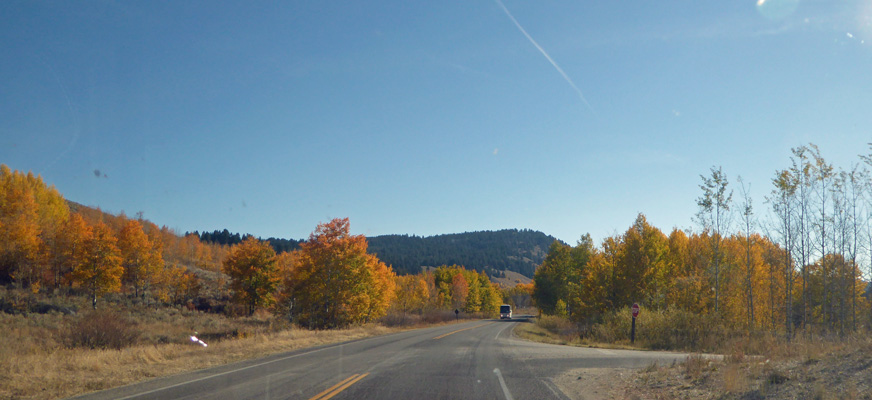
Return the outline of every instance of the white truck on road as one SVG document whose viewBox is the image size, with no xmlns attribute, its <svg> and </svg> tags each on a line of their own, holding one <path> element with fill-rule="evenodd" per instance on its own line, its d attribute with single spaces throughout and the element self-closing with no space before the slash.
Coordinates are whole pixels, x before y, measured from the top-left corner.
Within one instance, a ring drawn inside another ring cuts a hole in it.
<svg viewBox="0 0 872 400">
<path fill-rule="evenodd" d="M 500 319 L 512 319 L 512 309 L 510 305 L 504 304 L 500 306 Z"/>
</svg>

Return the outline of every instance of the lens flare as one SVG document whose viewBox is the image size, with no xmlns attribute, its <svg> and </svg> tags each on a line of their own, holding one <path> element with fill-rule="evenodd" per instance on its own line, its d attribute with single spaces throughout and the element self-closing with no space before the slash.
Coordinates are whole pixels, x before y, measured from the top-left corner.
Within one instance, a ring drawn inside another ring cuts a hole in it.
<svg viewBox="0 0 872 400">
<path fill-rule="evenodd" d="M 772 20 L 780 20 L 789 16 L 794 13 L 799 3 L 799 0 L 757 0 L 756 7 L 759 13 L 765 17 Z"/>
</svg>

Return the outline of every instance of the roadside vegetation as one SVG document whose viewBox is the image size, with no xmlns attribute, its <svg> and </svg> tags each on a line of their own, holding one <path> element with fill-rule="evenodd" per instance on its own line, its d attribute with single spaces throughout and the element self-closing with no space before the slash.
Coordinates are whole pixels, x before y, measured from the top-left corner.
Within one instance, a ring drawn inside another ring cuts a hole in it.
<svg viewBox="0 0 872 400">
<path fill-rule="evenodd" d="M 0 398 L 57 398 L 294 349 L 469 318 L 488 318 L 496 315 L 500 304 L 513 298 L 529 303 L 532 286 L 506 290 L 491 282 L 486 274 L 455 265 L 432 268 L 414 275 L 399 275 L 368 251 L 366 237 L 350 234 L 349 219 L 336 219 L 318 225 L 310 237 L 290 250 L 277 253 L 271 244 L 249 236 L 230 246 L 204 242 L 195 234 L 181 236 L 142 218 L 114 215 L 66 201 L 54 187 L 45 184 L 40 177 L 11 170 L 0 165 L 0 332 Z M 205 348 L 190 340 L 192 335 L 208 344 Z"/>
<path fill-rule="evenodd" d="M 136 304 L 123 294 L 107 295 L 97 310 L 92 310 L 88 297 L 78 296 L 51 298 L 44 294 L 18 293 L 19 289 L 0 289 L 0 297 L 6 298 L 18 296 L 20 303 L 31 305 L 27 312 L 0 313 L 0 325 L 4 333 L 0 338 L 0 399 L 44 399 L 61 398 L 136 382 L 141 380 L 201 369 L 293 350 L 446 323 L 490 317 L 481 313 L 456 313 L 446 310 L 431 310 L 418 313 L 412 312 L 403 317 L 401 313 L 390 312 L 377 321 L 334 329 L 315 330 L 302 327 L 265 309 L 246 315 L 244 307 L 234 307 L 241 315 L 200 311 L 180 306 L 160 306 Z M 190 340 L 193 335 L 208 344 L 205 348 Z"/>
<path fill-rule="evenodd" d="M 543 314 L 534 325 L 519 329 L 521 337 L 570 345 L 588 345 L 725 354 L 725 361 L 691 358 L 682 366 L 653 366 L 633 379 L 643 379 L 646 386 L 681 386 L 681 391 L 652 391 L 654 398 L 721 396 L 740 398 L 786 397 L 791 398 L 868 398 L 870 370 L 868 333 L 872 328 L 869 278 L 872 274 L 872 179 L 867 168 L 872 164 L 871 156 L 862 156 L 848 169 L 840 169 L 828 163 L 813 144 L 793 148 L 789 166 L 774 173 L 763 213 L 752 208 L 750 186 L 740 179 L 736 196 L 723 169 L 713 167 L 708 175 L 701 175 L 696 231 L 673 229 L 668 235 L 653 226 L 641 213 L 625 233 L 605 238 L 598 246 L 585 234 L 574 247 L 555 242 L 534 277 L 533 300 Z M 630 343 L 631 304 L 641 304 L 641 313 L 637 319 L 635 343 Z"/>
</svg>

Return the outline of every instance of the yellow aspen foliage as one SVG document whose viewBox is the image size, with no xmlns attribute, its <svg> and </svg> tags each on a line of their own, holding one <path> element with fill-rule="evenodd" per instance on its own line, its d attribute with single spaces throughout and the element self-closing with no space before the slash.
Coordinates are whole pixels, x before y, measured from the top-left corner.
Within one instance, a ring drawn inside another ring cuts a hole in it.
<svg viewBox="0 0 872 400">
<path fill-rule="evenodd" d="M 0 280 L 8 281 L 12 280 L 21 287 L 27 286 L 37 281 L 39 276 L 40 253 L 41 241 L 39 237 L 40 230 L 38 223 L 37 207 L 29 188 L 18 185 L 5 187 L 2 210 L 0 212 Z"/>
<path fill-rule="evenodd" d="M 97 300 L 105 294 L 119 292 L 121 288 L 121 280 L 124 270 L 121 264 L 120 252 L 116 244 L 117 240 L 113 235 L 111 229 L 105 223 L 100 223 L 92 227 L 92 233 L 84 242 L 85 251 L 81 263 L 76 266 L 72 272 L 73 280 L 87 290 L 92 300 L 92 307 L 96 309 Z"/>
<path fill-rule="evenodd" d="M 451 296 L 452 306 L 456 309 L 463 308 L 469 295 L 469 284 L 463 274 L 458 273 L 452 277 L 451 286 Z"/>
<path fill-rule="evenodd" d="M 491 283 L 487 275 L 483 272 L 479 274 L 480 294 L 480 304 L 479 311 L 487 315 L 494 315 L 498 313 L 500 305 L 503 303 L 503 300 L 499 285 L 495 283 Z"/>
<path fill-rule="evenodd" d="M 532 282 L 527 284 L 521 283 L 516 284 L 514 287 L 502 290 L 504 302 L 512 305 L 516 308 L 524 308 L 532 306 L 532 294 L 534 290 L 533 284 Z"/>
<path fill-rule="evenodd" d="M 53 186 L 48 186 L 42 181 L 41 177 L 10 170 L 6 165 L 0 165 L 0 283 L 13 281 L 20 287 L 30 287 L 35 293 L 43 282 L 51 282 L 52 274 L 46 263 L 51 259 L 52 244 L 55 232 L 67 217 L 69 211 L 63 198 Z"/>
<path fill-rule="evenodd" d="M 302 325 L 312 328 L 332 328 L 370 321 L 385 314 L 395 294 L 394 272 L 375 256 L 367 253 L 367 239 L 361 235 L 349 235 L 349 220 L 345 218 L 320 224 L 296 253 L 297 263 L 286 283 L 286 297 L 293 303 L 292 314 Z"/>
<path fill-rule="evenodd" d="M 160 301 L 175 304 L 183 304 L 197 297 L 202 286 L 198 277 L 191 273 L 186 271 L 183 267 L 166 265 L 159 273 L 153 289 L 155 297 Z"/>
<path fill-rule="evenodd" d="M 249 237 L 232 248 L 224 263 L 224 272 L 232 278 L 230 286 L 233 293 L 234 301 L 247 307 L 247 311 L 250 316 L 259 307 L 264 307 L 272 305 L 274 301 L 274 295 L 280 280 L 276 263 L 276 253 L 267 242 L 263 242 L 253 237 Z"/>
<path fill-rule="evenodd" d="M 144 293 L 156 280 L 163 267 L 163 260 L 161 256 L 160 245 L 156 246 L 145 233 L 140 222 L 136 220 L 127 220 L 118 234 L 118 245 L 122 259 L 122 264 L 124 268 L 123 283 L 133 289 L 134 296 L 138 297 Z"/>
<path fill-rule="evenodd" d="M 396 298 L 394 304 L 404 315 L 408 312 L 413 311 L 421 311 L 425 306 L 429 296 L 429 290 L 427 282 L 419 275 L 405 275 L 396 277 Z"/>
<path fill-rule="evenodd" d="M 59 287 L 63 284 L 71 284 L 71 274 L 75 267 L 83 262 L 85 255 L 85 240 L 91 236 L 91 228 L 79 213 L 73 213 L 69 217 L 59 228 L 55 234 L 51 251 L 52 259 L 50 268 L 52 276 L 52 283 L 55 288 Z"/>
</svg>

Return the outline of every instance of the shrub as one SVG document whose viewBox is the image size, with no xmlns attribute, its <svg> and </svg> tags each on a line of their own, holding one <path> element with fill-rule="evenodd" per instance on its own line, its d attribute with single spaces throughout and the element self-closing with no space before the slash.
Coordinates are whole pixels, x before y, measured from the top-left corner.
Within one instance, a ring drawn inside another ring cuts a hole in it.
<svg viewBox="0 0 872 400">
<path fill-rule="evenodd" d="M 679 309 L 666 309 L 664 310 L 647 310 L 636 320 L 636 344 L 653 349 L 679 349 L 697 351 L 716 351 L 721 344 L 735 332 L 712 315 L 701 315 Z M 604 315 L 601 322 L 593 327 L 591 331 L 592 338 L 597 341 L 610 343 L 621 342 L 628 342 L 630 338 L 631 320 L 629 306 Z"/>
<path fill-rule="evenodd" d="M 419 315 L 411 313 L 407 313 L 404 315 L 401 313 L 391 312 L 382 317 L 378 319 L 378 322 L 384 326 L 388 327 L 405 326 L 412 326 L 418 324 L 422 321 L 422 317 Z"/>
<path fill-rule="evenodd" d="M 139 338 L 139 334 L 130 320 L 116 313 L 107 311 L 96 311 L 85 315 L 71 323 L 63 335 L 65 344 L 69 347 L 82 347 L 94 349 L 121 349 L 135 344 Z"/>
<path fill-rule="evenodd" d="M 580 330 L 579 326 L 566 318 L 558 316 L 541 315 L 537 320 L 537 325 L 542 328 L 561 337 L 562 340 L 571 341 L 580 337 L 581 330 Z"/>
<path fill-rule="evenodd" d="M 422 313 L 422 318 L 425 323 L 437 323 L 455 320 L 457 317 L 453 311 L 445 310 L 434 310 Z"/>
</svg>

